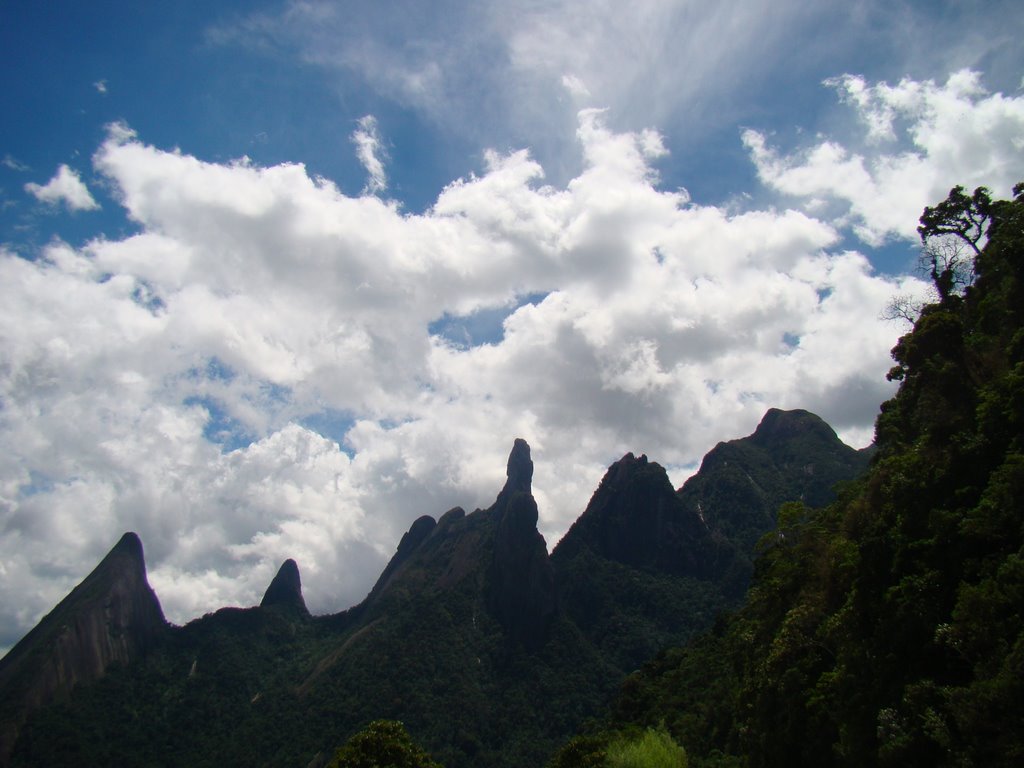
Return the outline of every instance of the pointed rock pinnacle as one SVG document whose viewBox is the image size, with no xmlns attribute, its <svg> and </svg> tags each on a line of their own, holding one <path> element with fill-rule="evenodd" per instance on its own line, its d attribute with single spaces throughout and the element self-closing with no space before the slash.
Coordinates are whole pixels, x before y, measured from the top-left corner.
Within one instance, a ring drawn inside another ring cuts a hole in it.
<svg viewBox="0 0 1024 768">
<path fill-rule="evenodd" d="M 298 567 L 294 559 L 288 559 L 282 565 L 266 591 L 260 605 L 262 607 L 278 606 L 296 609 L 303 614 L 308 614 L 301 590 L 301 581 Z"/>
<path fill-rule="evenodd" d="M 530 457 L 530 446 L 526 441 L 520 438 L 516 438 L 508 460 L 507 469 L 507 481 L 504 490 L 508 492 L 520 492 L 531 493 L 532 485 L 533 463 Z"/>
</svg>

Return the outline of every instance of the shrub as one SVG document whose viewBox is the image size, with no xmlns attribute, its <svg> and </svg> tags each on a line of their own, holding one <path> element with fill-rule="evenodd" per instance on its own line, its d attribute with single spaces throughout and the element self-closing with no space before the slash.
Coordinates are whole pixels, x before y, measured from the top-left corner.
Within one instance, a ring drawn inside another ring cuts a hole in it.
<svg viewBox="0 0 1024 768">
<path fill-rule="evenodd" d="M 647 729 L 639 737 L 616 740 L 609 745 L 607 751 L 607 765 L 611 768 L 687 768 L 687 757 L 685 752 L 664 729 Z"/>
</svg>

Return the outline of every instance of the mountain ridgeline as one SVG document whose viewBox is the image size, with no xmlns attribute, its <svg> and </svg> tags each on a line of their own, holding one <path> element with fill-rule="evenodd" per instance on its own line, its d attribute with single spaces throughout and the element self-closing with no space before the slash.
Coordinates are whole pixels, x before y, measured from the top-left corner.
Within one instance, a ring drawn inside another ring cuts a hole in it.
<svg viewBox="0 0 1024 768">
<path fill-rule="evenodd" d="M 586 509 L 551 554 L 537 529 L 538 511 L 532 492 L 533 464 L 527 442 L 516 439 L 509 457 L 506 483 L 491 506 L 468 514 L 461 508 L 415 520 L 364 602 L 340 614 L 311 617 L 302 597 L 299 567 L 292 559 L 284 562 L 257 608 L 225 608 L 181 627 L 168 626 L 146 581 L 139 538 L 128 533 L 100 566 L 0 662 L 3 746 L 0 765 L 116 764 L 125 766 L 324 765 L 345 739 L 373 720 L 397 719 L 445 766 L 540 766 L 589 718 L 602 713 L 627 675 L 664 648 L 690 640 L 741 599 L 753 569 L 752 541 L 775 526 L 775 510 L 782 501 L 828 502 L 833 484 L 861 475 L 869 457 L 844 445 L 827 424 L 807 412 L 771 410 L 752 436 L 718 445 L 681 490 L 673 489 L 663 466 L 630 453 L 611 466 Z"/>
</svg>

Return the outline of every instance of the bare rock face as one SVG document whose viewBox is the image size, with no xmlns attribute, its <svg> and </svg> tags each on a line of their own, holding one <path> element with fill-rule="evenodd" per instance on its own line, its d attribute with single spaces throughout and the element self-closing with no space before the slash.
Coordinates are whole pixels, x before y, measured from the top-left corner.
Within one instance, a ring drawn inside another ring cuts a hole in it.
<svg viewBox="0 0 1024 768">
<path fill-rule="evenodd" d="M 543 645 L 557 610 L 555 578 L 544 539 L 537 529 L 538 509 L 532 494 L 533 463 L 526 440 L 516 439 L 508 459 L 506 482 L 492 506 L 467 515 L 461 508 L 453 508 L 436 521 L 427 515 L 417 519 L 401 539 L 395 555 L 384 570 L 366 601 L 367 610 L 374 616 L 396 601 L 436 599 L 446 591 L 462 589 L 468 584 L 489 614 L 497 621 L 508 639 L 532 650 Z"/>
<path fill-rule="evenodd" d="M 557 611 L 557 604 L 554 571 L 549 559 L 545 541 L 537 529 L 538 509 L 532 494 L 533 464 L 528 443 L 521 439 L 516 439 L 508 461 L 506 484 L 490 511 L 498 519 L 492 561 L 489 574 L 488 607 L 510 637 L 531 649 L 538 648 L 546 639 L 549 626 Z"/>
<path fill-rule="evenodd" d="M 19 728 L 29 713 L 51 702 L 66 698 L 75 686 L 99 679 L 113 664 L 129 664 L 157 642 L 168 626 L 157 598 L 147 581 L 142 545 L 136 533 L 126 533 L 93 571 L 0 661 L 0 700 L 5 701 L 0 726 L 0 766 L 6 765 Z"/>
<path fill-rule="evenodd" d="M 260 608 L 281 608 L 294 611 L 303 616 L 309 615 L 301 590 L 301 581 L 298 567 L 294 559 L 288 559 L 282 565 L 266 591 L 260 604 Z"/>
</svg>

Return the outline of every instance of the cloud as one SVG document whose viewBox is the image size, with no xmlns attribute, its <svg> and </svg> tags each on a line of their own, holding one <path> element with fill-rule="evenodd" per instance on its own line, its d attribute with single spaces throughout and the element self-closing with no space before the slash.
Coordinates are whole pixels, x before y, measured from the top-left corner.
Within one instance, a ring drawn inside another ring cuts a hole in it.
<svg viewBox="0 0 1024 768">
<path fill-rule="evenodd" d="M 592 95 L 583 81 L 579 77 L 570 74 L 562 75 L 561 82 L 563 86 L 574 98 L 582 100 L 587 99 Z"/>
<path fill-rule="evenodd" d="M 31 170 L 29 166 L 17 160 L 16 158 L 9 154 L 5 154 L 2 160 L 0 160 L 4 166 L 14 171 L 21 172 L 25 172 Z"/>
<path fill-rule="evenodd" d="M 789 128 L 798 109 L 803 115 L 832 106 L 814 86 L 838 71 L 863 71 L 877 77 L 922 76 L 965 68 L 986 69 L 1003 89 L 1013 89 L 1020 79 L 1019 45 L 1011 32 L 1023 18 L 1018 2 L 940 3 L 941 10 L 868 0 L 855 6 L 837 0 L 809 3 L 792 0 L 744 0 L 726 5 L 686 0 L 642 0 L 628 4 L 599 0 L 508 0 L 499 4 L 446 0 L 442 11 L 413 1 L 355 6 L 335 0 L 293 0 L 274 13 L 260 12 L 209 29 L 208 40 L 221 45 L 243 45 L 254 51 L 294 57 L 317 68 L 344 100 L 364 98 L 369 89 L 375 102 L 391 103 L 443 133 L 447 145 L 437 149 L 463 156 L 490 146 L 530 146 L 550 177 L 563 184 L 577 173 L 570 133 L 577 107 L 594 103 L 608 107 L 620 130 L 658 125 L 677 142 L 677 153 L 688 155 L 702 141 L 716 143 L 738 123 Z"/>
<path fill-rule="evenodd" d="M 108 90 L 107 82 L 104 78 L 93 83 L 93 86 L 97 92 L 103 95 L 107 94 Z"/>
<path fill-rule="evenodd" d="M 386 190 L 387 186 L 387 177 L 383 162 L 387 157 L 379 132 L 376 118 L 371 115 L 366 115 L 359 120 L 357 129 L 353 132 L 351 139 L 356 147 L 357 157 L 366 170 L 368 178 L 364 192 L 370 194 L 377 194 Z"/>
<path fill-rule="evenodd" d="M 840 231 L 829 222 L 795 209 L 734 210 L 693 203 L 684 192 L 661 189 L 657 164 L 667 160 L 665 140 L 656 130 L 615 131 L 606 111 L 587 109 L 577 114 L 575 138 L 581 171 L 564 184 L 548 183 L 542 166 L 527 150 L 487 152 L 483 169 L 449 183 L 425 212 L 414 214 L 372 195 L 351 197 L 299 164 L 219 163 L 149 145 L 124 125 L 112 125 L 92 162 L 135 225 L 135 234 L 73 246 L 54 240 L 31 259 L 0 251 L 0 565 L 0 625 L 22 633 L 91 567 L 124 530 L 137 530 L 145 542 L 152 578 L 170 619 L 180 622 L 225 604 L 254 605 L 283 559 L 297 558 L 312 611 L 338 611 L 362 599 L 408 525 L 419 515 L 489 505 L 504 481 L 504 462 L 514 437 L 525 437 L 533 446 L 542 531 L 552 545 L 584 507 L 606 467 L 627 451 L 644 452 L 684 474 L 718 440 L 751 432 L 767 407 L 812 407 L 845 435 L 867 440 L 878 405 L 893 389 L 884 377 L 899 328 L 877 319 L 890 296 L 916 288 L 916 280 L 878 276 L 862 254 L 839 249 Z M 431 331 L 438 319 L 505 311 L 502 332 L 483 344 L 457 344 Z"/>
<path fill-rule="evenodd" d="M 553 160 L 572 151 L 565 129 L 572 124 L 578 98 L 610 107 L 619 123 L 639 128 L 647 125 L 684 126 L 690 137 L 730 124 L 734 110 L 728 103 L 758 89 L 774 74 L 790 73 L 818 55 L 812 34 L 832 20 L 831 37 L 857 27 L 845 4 L 752 0 L 723 7 L 709 3 L 644 0 L 627 6 L 607 1 L 562 0 L 541 4 L 525 0 L 500 3 L 446 2 L 444 12 L 411 2 L 353 9 L 350 4 L 325 0 L 295 0 L 276 13 L 261 12 L 208 30 L 207 39 L 218 45 L 247 45 L 251 50 L 285 52 L 321 69 L 340 91 L 351 94 L 355 82 L 453 135 L 474 142 L 520 143 L 524 140 Z M 805 33 L 809 39 L 795 65 L 788 40 Z"/>
<path fill-rule="evenodd" d="M 963 70 L 950 75 L 944 84 L 905 78 L 895 85 L 868 83 L 861 77 L 847 75 L 827 82 L 854 111 L 865 132 L 865 144 L 853 150 L 829 138 L 786 155 L 769 145 L 767 136 L 755 130 L 744 131 L 743 139 L 763 183 L 785 194 L 809 199 L 814 206 L 831 200 L 845 205 L 849 224 L 864 242 L 877 246 L 890 237 L 917 240 L 916 222 L 924 207 L 944 198 L 954 183 L 970 188 L 987 184 L 998 196 L 1007 196 L 1014 183 L 1024 178 L 1024 98 L 987 93 L 977 72 Z"/>
<path fill-rule="evenodd" d="M 26 183 L 24 189 L 42 202 L 55 206 L 62 202 L 72 211 L 81 211 L 96 210 L 100 207 L 79 177 L 78 173 L 65 164 L 60 164 L 56 174 L 47 184 Z"/>
</svg>

